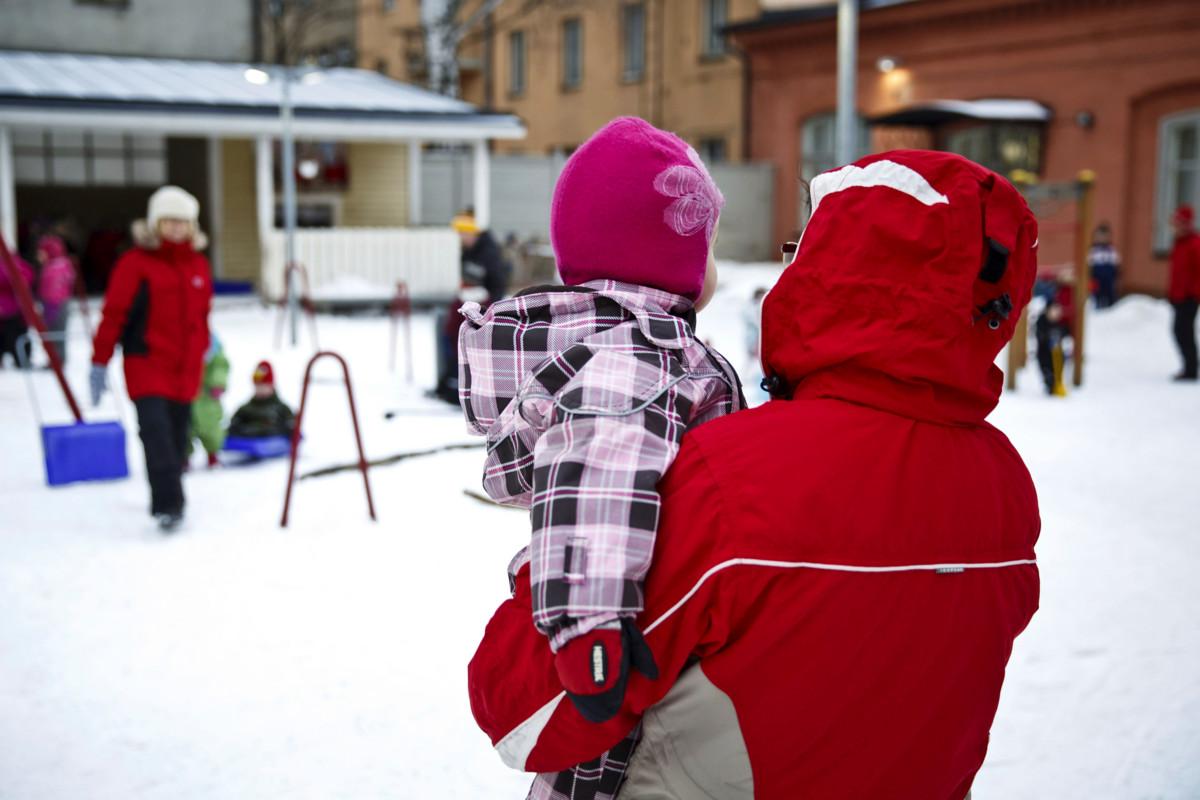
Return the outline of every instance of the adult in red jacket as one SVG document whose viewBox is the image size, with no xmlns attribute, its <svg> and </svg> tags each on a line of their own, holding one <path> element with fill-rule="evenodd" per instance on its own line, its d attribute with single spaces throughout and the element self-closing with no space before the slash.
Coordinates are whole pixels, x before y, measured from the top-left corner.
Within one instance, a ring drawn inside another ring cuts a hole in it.
<svg viewBox="0 0 1200 800">
<path fill-rule="evenodd" d="M 1012 644 L 1038 607 L 1039 581 L 1033 548 L 1040 528 L 1035 488 L 1020 457 L 1004 435 L 985 421 L 1001 393 L 1002 377 L 994 363 L 1030 296 L 1036 261 L 1037 222 L 1009 182 L 955 154 L 895 150 L 814 178 L 813 213 L 794 261 L 764 302 L 762 361 L 774 399 L 762 407 L 710 422 L 689 433 L 661 488 L 663 507 L 642 616 L 636 619 L 659 670 L 657 679 L 629 670 L 621 711 L 603 725 L 586 722 L 562 693 L 549 653 L 530 624 L 528 573 L 519 573 L 514 596 L 497 610 L 468 669 L 472 712 L 508 764 L 527 771 L 556 771 L 597 757 L 642 725 L 620 797 L 962 800 L 983 760 Z M 621 770 L 607 757 L 596 769 Z"/>
<path fill-rule="evenodd" d="M 199 203 L 180 187 L 164 186 L 151 195 L 146 222 L 135 223 L 133 230 L 136 247 L 121 257 L 113 271 L 105 297 L 103 317 L 95 335 L 91 379 L 93 405 L 107 388 L 106 367 L 118 342 L 122 345 L 126 386 L 137 411 L 151 493 L 151 512 L 164 532 L 174 531 L 182 520 L 184 505 L 182 473 L 186 457 L 191 403 L 198 393 L 209 339 L 208 316 L 211 305 L 212 288 L 209 264 L 200 251 L 206 242 L 198 227 Z"/>
<path fill-rule="evenodd" d="M 1174 309 L 1173 333 L 1184 361 L 1183 370 L 1173 378 L 1178 381 L 1196 381 L 1198 377 L 1198 362 L 1195 326 L 1200 300 L 1200 237 L 1195 230 L 1195 213 L 1191 206 L 1183 205 L 1176 210 L 1171 219 L 1176 238 L 1170 255 L 1170 275 L 1168 298 Z"/>
</svg>

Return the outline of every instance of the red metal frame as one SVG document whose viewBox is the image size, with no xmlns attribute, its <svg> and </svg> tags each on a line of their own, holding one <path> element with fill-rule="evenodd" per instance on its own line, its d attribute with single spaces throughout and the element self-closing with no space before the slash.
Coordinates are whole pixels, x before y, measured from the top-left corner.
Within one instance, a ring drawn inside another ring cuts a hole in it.
<svg viewBox="0 0 1200 800">
<path fill-rule="evenodd" d="M 48 338 L 46 325 L 40 313 L 36 309 L 30 289 L 19 269 L 14 258 L 2 236 L 0 236 L 0 256 L 26 323 L 37 331 L 42 344 L 48 356 L 61 389 L 77 423 L 83 423 L 82 412 L 65 378 L 62 361 L 56 345 Z"/>
<path fill-rule="evenodd" d="M 362 473 L 370 517 L 372 521 L 377 521 L 368 475 L 369 465 L 365 456 L 352 388 L 348 365 L 340 354 L 330 351 L 319 351 L 309 360 L 305 373 L 301 398 L 292 433 L 289 472 L 281 523 L 281 527 L 287 527 L 302 427 L 308 391 L 311 381 L 313 368 L 317 361 L 324 357 L 331 357 L 341 365 L 353 424 L 358 455 L 358 466 Z"/>
<path fill-rule="evenodd" d="M 396 287 L 396 294 L 389 307 L 389 312 L 391 319 L 391 325 L 389 345 L 389 371 L 395 371 L 396 349 L 396 341 L 399 317 L 403 317 L 405 326 L 406 364 L 406 380 L 410 385 L 413 381 L 412 334 L 411 324 L 412 302 L 406 281 L 399 281 Z"/>
<path fill-rule="evenodd" d="M 293 272 L 299 273 L 304 285 L 299 298 L 300 305 L 308 317 L 313 348 L 319 350 L 315 310 L 311 297 L 311 288 L 306 268 L 301 263 L 292 263 L 285 266 L 284 277 L 285 292 L 282 299 L 278 304 L 276 320 L 274 348 L 278 350 L 281 345 L 285 319 L 288 306 L 291 298 L 292 286 L 291 276 Z"/>
</svg>

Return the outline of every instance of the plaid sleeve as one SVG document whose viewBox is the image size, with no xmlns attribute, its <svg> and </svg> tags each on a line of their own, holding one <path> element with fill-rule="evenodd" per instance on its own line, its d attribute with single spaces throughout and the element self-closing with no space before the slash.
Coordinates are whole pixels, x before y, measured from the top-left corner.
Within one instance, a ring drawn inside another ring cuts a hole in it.
<svg viewBox="0 0 1200 800">
<path fill-rule="evenodd" d="M 623 784 L 632 754 L 640 738 L 641 728 L 640 723 L 619 743 L 598 758 L 557 773 L 540 773 L 535 776 L 526 800 L 613 800 Z"/>
<path fill-rule="evenodd" d="M 542 372 L 562 371 L 562 381 L 543 374 L 542 379 L 556 398 L 555 416 L 534 447 L 530 546 L 534 623 L 548 635 L 555 650 L 568 640 L 618 616 L 633 616 L 643 608 L 643 583 L 652 553 L 660 506 L 657 484 L 676 455 L 692 405 L 675 387 L 678 382 L 668 358 L 658 353 L 636 355 L 611 351 L 567 353 L 565 358 Z"/>
</svg>

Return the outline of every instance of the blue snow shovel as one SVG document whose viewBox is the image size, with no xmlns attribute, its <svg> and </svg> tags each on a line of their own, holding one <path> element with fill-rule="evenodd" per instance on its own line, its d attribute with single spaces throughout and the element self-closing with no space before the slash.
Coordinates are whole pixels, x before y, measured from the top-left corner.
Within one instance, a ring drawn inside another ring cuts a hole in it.
<svg viewBox="0 0 1200 800">
<path fill-rule="evenodd" d="M 124 426 L 118 421 L 92 422 L 79 421 L 67 424 L 44 424 L 30 366 L 23 357 L 28 350 L 29 334 L 24 334 L 17 340 L 17 354 L 26 377 L 34 412 L 40 428 L 47 484 L 52 487 L 80 482 L 114 480 L 128 477 L 129 472 L 126 455 L 126 436 Z M 47 334 L 45 341 L 56 338 L 57 334 Z"/>
<path fill-rule="evenodd" d="M 37 331 L 63 394 L 75 418 L 75 423 L 67 425 L 42 425 L 40 410 L 28 362 L 23 364 L 42 437 L 47 480 L 51 487 L 82 481 L 105 480 L 128 477 L 128 466 L 126 461 L 124 428 L 118 422 L 86 423 L 65 377 L 60 356 L 41 315 L 36 309 L 30 289 L 4 239 L 0 235 L 0 268 L 5 271 L 27 324 Z M 17 352 L 19 360 L 28 349 L 24 342 L 18 342 Z"/>
</svg>

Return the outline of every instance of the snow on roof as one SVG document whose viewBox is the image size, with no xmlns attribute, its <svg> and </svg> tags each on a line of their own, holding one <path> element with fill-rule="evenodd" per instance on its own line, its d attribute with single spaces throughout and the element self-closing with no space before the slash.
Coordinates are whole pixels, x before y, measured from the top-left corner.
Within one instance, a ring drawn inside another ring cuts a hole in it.
<svg viewBox="0 0 1200 800">
<path fill-rule="evenodd" d="M 245 78 L 251 64 L 22 51 L 0 51 L 0 109 L 33 108 L 52 110 L 139 112 L 163 111 L 222 115 L 278 115 L 282 81 L 278 80 L 256 85 Z M 296 119 L 431 120 L 522 131 L 519 121 L 510 115 L 484 113 L 468 103 L 405 84 L 367 70 L 334 68 L 311 73 L 291 86 Z"/>
</svg>

